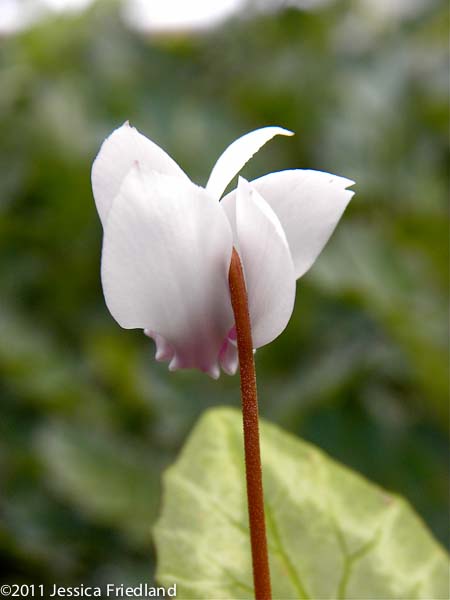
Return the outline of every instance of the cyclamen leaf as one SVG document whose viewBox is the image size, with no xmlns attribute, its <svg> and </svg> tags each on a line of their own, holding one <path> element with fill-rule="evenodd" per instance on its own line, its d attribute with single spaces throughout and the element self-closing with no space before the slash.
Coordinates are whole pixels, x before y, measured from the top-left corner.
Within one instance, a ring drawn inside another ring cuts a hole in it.
<svg viewBox="0 0 450 600">
<path fill-rule="evenodd" d="M 407 600 L 446 600 L 449 596 L 449 580 L 447 556 L 406 501 L 381 489 L 327 457 L 323 452 L 270 424 L 261 422 L 261 435 L 267 529 L 274 600 L 300 599 Z M 251 599 L 253 595 L 244 469 L 241 415 L 237 410 L 219 408 L 207 412 L 196 426 L 178 460 L 165 474 L 162 513 L 154 529 L 158 556 L 157 580 L 166 587 L 177 583 L 178 597 L 182 599 Z"/>
</svg>

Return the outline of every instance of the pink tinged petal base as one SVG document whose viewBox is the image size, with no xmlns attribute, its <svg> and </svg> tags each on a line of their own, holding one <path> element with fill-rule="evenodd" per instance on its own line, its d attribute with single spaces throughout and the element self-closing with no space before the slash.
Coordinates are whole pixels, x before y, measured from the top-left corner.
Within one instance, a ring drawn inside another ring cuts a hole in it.
<svg viewBox="0 0 450 600">
<path fill-rule="evenodd" d="M 93 192 L 98 213 L 103 225 L 105 225 L 112 204 L 119 191 L 123 181 L 133 165 L 137 162 L 147 170 L 153 170 L 159 173 L 181 178 L 188 181 L 188 177 L 172 158 L 161 148 L 143 135 L 127 122 L 114 131 L 103 143 L 93 164 L 91 176 Z"/>
<path fill-rule="evenodd" d="M 147 329 L 144 329 L 145 336 L 146 335 L 154 340 L 156 348 L 155 359 L 160 362 L 165 361 L 170 361 L 174 358 L 175 350 L 171 344 L 162 336 L 155 332 L 153 332 Z"/>
<path fill-rule="evenodd" d="M 218 379 L 220 375 L 220 367 L 227 375 L 234 375 L 238 367 L 238 356 L 235 338 L 231 339 L 228 337 L 223 341 L 216 361 L 211 361 L 209 369 L 205 370 L 213 379 Z M 175 350 L 171 344 L 162 336 L 145 328 L 144 333 L 154 341 L 156 348 L 155 359 L 160 362 L 169 362 L 169 370 L 174 371 L 181 369 L 183 365 L 179 358 L 175 354 Z"/>
<path fill-rule="evenodd" d="M 244 135 L 237 139 L 230 145 L 226 149 L 219 158 L 213 168 L 206 186 L 206 190 L 213 196 L 218 199 L 221 197 L 227 186 L 230 182 L 259 149 L 276 135 L 292 136 L 293 132 L 279 127 L 271 126 L 255 130 Z"/>
<path fill-rule="evenodd" d="M 251 182 L 252 187 L 261 195 L 277 216 L 285 232 L 294 262 L 296 279 L 301 277 L 313 264 L 330 237 L 354 193 L 347 188 L 355 183 L 351 180 L 325 172 L 310 170 L 287 170 L 269 174 Z"/>
<path fill-rule="evenodd" d="M 232 233 L 227 219 L 219 203 L 213 201 L 206 191 L 188 181 L 147 171 L 135 164 L 128 174 L 111 208 L 105 229 L 102 257 L 102 283 L 107 306 L 115 319 L 123 328 L 141 328 L 156 341 L 158 360 L 170 360 L 169 369 L 197 368 L 215 377 L 219 375 L 219 356 L 222 345 L 234 323 L 228 285 L 228 273 L 232 248 Z"/>
<path fill-rule="evenodd" d="M 234 234 L 234 244 L 239 254 L 243 268 L 246 283 L 254 347 L 261 347 L 276 338 L 285 329 L 293 310 L 296 292 L 294 265 L 282 226 L 273 211 L 258 193 L 244 178 L 240 178 L 236 194 L 227 196 L 221 204 L 229 219 Z"/>
<path fill-rule="evenodd" d="M 228 337 L 223 343 L 222 347 L 219 354 L 219 363 L 224 372 L 229 375 L 234 375 L 236 372 L 239 364 L 237 347 L 235 339 L 233 340 Z"/>
</svg>

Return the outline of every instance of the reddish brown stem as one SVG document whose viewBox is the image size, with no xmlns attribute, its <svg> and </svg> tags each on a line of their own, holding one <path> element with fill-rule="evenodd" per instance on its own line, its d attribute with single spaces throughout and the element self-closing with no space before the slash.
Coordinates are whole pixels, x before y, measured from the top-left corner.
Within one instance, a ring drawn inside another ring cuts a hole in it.
<svg viewBox="0 0 450 600">
<path fill-rule="evenodd" d="M 242 404 L 247 492 L 252 558 L 254 587 L 256 600 L 272 600 L 266 536 L 260 449 L 257 391 L 252 339 L 246 287 L 242 267 L 238 253 L 233 249 L 229 273 L 229 283 L 232 303 L 235 319 L 240 372 L 240 380 Z"/>
</svg>

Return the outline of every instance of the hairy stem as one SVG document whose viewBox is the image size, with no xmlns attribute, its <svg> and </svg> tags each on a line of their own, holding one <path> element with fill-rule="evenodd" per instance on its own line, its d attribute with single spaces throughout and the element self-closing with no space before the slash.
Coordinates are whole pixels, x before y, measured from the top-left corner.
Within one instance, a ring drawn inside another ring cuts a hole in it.
<svg viewBox="0 0 450 600">
<path fill-rule="evenodd" d="M 271 588 L 266 535 L 259 436 L 258 407 L 255 369 L 247 293 L 242 267 L 238 253 L 233 249 L 229 273 L 229 281 L 231 300 L 235 318 L 240 374 L 240 379 L 243 419 L 245 458 L 247 490 L 254 586 L 256 600 L 271 600 Z"/>
</svg>

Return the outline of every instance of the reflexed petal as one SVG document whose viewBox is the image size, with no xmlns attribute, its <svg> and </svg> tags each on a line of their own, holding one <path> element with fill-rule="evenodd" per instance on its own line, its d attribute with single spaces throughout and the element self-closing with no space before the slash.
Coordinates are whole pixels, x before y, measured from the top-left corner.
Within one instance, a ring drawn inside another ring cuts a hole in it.
<svg viewBox="0 0 450 600">
<path fill-rule="evenodd" d="M 295 267 L 296 278 L 302 276 L 312 265 L 328 240 L 354 193 L 346 188 L 354 184 L 351 180 L 324 172 L 309 170 L 288 170 L 269 174 L 251 182 L 252 187 L 256 189 L 275 212 L 284 229 L 288 241 Z"/>
<path fill-rule="evenodd" d="M 228 285 L 228 272 L 232 248 L 232 233 L 227 219 L 220 206 L 202 189 L 188 181 L 147 171 L 135 165 L 126 177 L 111 209 L 105 229 L 102 259 L 102 281 L 106 302 L 113 317 L 125 328 L 143 328 L 156 342 L 158 359 L 171 359 L 170 369 L 196 367 L 214 376 L 218 374 L 218 357 L 222 344 L 233 324 L 233 318 Z"/>
<path fill-rule="evenodd" d="M 220 198 L 228 184 L 250 159 L 262 146 L 276 135 L 284 135 L 289 136 L 294 134 L 290 131 L 279 127 L 272 126 L 259 129 L 246 134 L 233 142 L 222 154 L 217 161 L 210 175 L 206 188 L 214 197 Z"/>
<path fill-rule="evenodd" d="M 230 221 L 234 236 L 234 244 L 238 251 L 243 266 L 247 289 L 254 347 L 257 348 L 268 343 L 278 336 L 286 326 L 292 313 L 295 297 L 295 280 L 294 267 L 284 232 L 274 212 L 250 184 L 240 177 L 236 194 L 228 195 L 221 203 Z"/>
<path fill-rule="evenodd" d="M 127 122 L 114 131 L 103 143 L 92 167 L 92 188 L 98 212 L 104 227 L 112 202 L 118 193 L 123 180 L 135 161 L 144 166 L 145 170 L 153 170 L 167 175 L 176 176 L 188 179 L 184 172 L 166 152 L 153 142 L 141 134 Z"/>
</svg>

